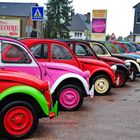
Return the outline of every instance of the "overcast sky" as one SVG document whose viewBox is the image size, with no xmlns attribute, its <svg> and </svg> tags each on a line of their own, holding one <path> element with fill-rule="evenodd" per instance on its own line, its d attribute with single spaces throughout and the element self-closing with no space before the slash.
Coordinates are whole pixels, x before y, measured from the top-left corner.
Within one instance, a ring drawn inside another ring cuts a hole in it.
<svg viewBox="0 0 140 140">
<path fill-rule="evenodd" d="M 88 12 L 92 13 L 92 9 L 104 9 L 108 11 L 107 20 L 107 28 L 106 33 L 109 34 L 115 33 L 117 37 L 120 36 L 127 36 L 130 32 L 131 31 L 133 32 L 134 15 L 134 11 L 133 6 L 140 2 L 139 0 L 73 0 L 73 6 L 75 10 L 75 14 L 76 13 L 86 14 Z M 40 6 L 44 6 L 44 3 L 47 3 L 47 0 L 0 0 L 0 2 L 35 2 L 39 4 Z"/>
</svg>

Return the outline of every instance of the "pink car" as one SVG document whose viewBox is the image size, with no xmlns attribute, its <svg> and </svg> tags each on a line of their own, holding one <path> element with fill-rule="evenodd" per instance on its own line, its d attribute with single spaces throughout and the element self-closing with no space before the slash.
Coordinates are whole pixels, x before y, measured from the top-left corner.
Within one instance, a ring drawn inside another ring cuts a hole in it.
<svg viewBox="0 0 140 140">
<path fill-rule="evenodd" d="M 0 69 L 8 70 L 19 71 L 25 72 L 36 76 L 45 81 L 46 80 L 50 81 L 50 82 L 52 97 L 54 101 L 58 100 L 59 102 L 59 107 L 64 110 L 77 110 L 82 105 L 83 101 L 83 97 L 87 96 L 88 95 L 93 95 L 93 87 L 90 87 L 90 92 L 89 89 L 88 80 L 90 75 L 89 71 L 85 71 L 85 72 L 81 71 L 79 68 L 67 64 L 50 62 L 40 62 L 38 63 L 25 45 L 18 41 L 13 39 L 8 38 L 0 37 L 0 65 Z"/>
</svg>

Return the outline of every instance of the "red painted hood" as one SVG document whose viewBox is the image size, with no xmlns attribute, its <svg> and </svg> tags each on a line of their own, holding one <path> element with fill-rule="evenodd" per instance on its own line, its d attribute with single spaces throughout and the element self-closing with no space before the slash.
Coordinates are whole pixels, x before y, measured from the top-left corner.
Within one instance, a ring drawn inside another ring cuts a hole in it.
<svg viewBox="0 0 140 140">
<path fill-rule="evenodd" d="M 97 56 L 104 61 L 108 61 L 116 63 L 124 64 L 126 63 L 122 60 L 114 57 L 106 56 Z"/>
<path fill-rule="evenodd" d="M 9 71 L 0 70 L 0 80 L 11 81 L 18 82 L 16 83 L 21 83 L 25 85 L 31 86 L 41 91 L 44 91 L 48 89 L 48 81 L 43 81 L 32 75 L 25 73 L 21 72 Z"/>
<path fill-rule="evenodd" d="M 112 69 L 109 67 L 111 66 L 106 63 L 102 61 L 93 59 L 83 58 L 85 59 L 81 58 L 78 58 L 78 60 L 82 63 L 86 64 L 87 62 L 87 64 L 96 65 L 107 68 L 108 69 Z"/>
</svg>

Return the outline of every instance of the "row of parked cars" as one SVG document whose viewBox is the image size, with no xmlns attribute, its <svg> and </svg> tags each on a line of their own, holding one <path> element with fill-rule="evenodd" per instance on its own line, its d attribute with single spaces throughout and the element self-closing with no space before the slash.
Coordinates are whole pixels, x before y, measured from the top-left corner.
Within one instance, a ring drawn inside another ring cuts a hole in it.
<svg viewBox="0 0 140 140">
<path fill-rule="evenodd" d="M 132 57 L 130 53 L 120 52 L 119 47 L 113 42 L 98 42 L 90 40 L 55 39 L 31 38 L 24 38 L 16 40 L 10 38 L 0 37 L 0 77 L 1 81 L 0 96 L 0 129 L 3 135 L 11 139 L 22 139 L 27 137 L 32 134 L 37 126 L 39 118 L 45 117 L 54 118 L 58 113 L 58 109 L 69 111 L 74 111 L 80 108 L 86 96 L 103 95 L 108 95 L 112 87 L 123 87 L 127 81 L 133 81 L 138 75 L 140 71 L 140 58 Z M 119 52 L 114 52 L 114 49 Z"/>
</svg>

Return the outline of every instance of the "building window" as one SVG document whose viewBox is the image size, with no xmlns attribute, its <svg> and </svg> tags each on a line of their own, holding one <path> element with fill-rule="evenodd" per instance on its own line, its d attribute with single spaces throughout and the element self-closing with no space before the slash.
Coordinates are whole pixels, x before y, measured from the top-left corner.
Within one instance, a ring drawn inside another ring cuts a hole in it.
<svg viewBox="0 0 140 140">
<path fill-rule="evenodd" d="M 136 21 L 138 23 L 140 23 L 140 12 L 137 12 Z"/>
<path fill-rule="evenodd" d="M 75 32 L 75 38 L 81 38 L 82 37 L 82 33 L 81 32 L 79 33 L 80 32 Z"/>
</svg>

